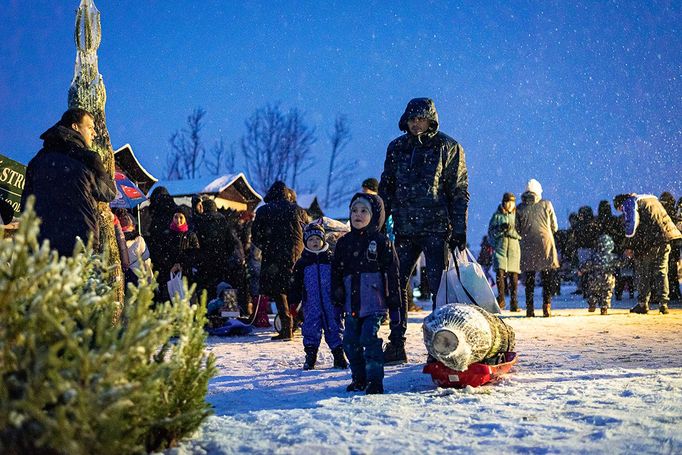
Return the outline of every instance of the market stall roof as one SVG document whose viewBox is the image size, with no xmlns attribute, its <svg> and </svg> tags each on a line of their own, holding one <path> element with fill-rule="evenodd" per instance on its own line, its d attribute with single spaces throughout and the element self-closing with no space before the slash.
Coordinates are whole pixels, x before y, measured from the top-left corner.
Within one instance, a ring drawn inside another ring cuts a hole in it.
<svg viewBox="0 0 682 455">
<path fill-rule="evenodd" d="M 158 180 L 141 165 L 134 153 L 130 144 L 126 144 L 114 151 L 114 158 L 117 169 L 118 168 L 146 194 L 148 194 L 150 189 Z"/>
<path fill-rule="evenodd" d="M 301 207 L 307 210 L 310 215 L 314 218 L 318 218 L 324 216 L 324 212 L 321 207 L 317 195 L 312 193 L 310 194 L 303 194 L 297 196 L 297 204 Z"/>
<path fill-rule="evenodd" d="M 209 195 L 214 198 L 219 208 L 231 208 L 237 210 L 248 210 L 253 211 L 262 199 L 261 195 L 257 193 L 249 183 L 243 173 L 218 176 L 208 176 L 195 179 L 158 181 L 154 186 L 162 186 L 166 188 L 171 196 L 179 203 L 178 199 L 191 198 L 192 195 L 199 194 Z"/>
</svg>

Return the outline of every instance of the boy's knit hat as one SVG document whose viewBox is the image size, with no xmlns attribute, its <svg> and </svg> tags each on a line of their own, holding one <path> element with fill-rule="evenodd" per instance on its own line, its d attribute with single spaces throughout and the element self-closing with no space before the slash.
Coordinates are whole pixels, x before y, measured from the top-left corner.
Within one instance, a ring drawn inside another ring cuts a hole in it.
<svg viewBox="0 0 682 455">
<path fill-rule="evenodd" d="M 510 192 L 506 192 L 503 196 L 502 201 L 504 203 L 511 201 L 515 201 L 515 196 L 514 194 Z"/>
<path fill-rule="evenodd" d="M 370 200 L 368 198 L 364 197 L 362 193 L 360 193 L 360 195 L 353 200 L 350 206 L 351 211 L 355 206 L 356 206 L 360 205 L 368 209 L 371 215 L 373 213 L 372 204 Z"/>
<path fill-rule="evenodd" d="M 325 240 L 325 231 L 324 227 L 320 224 L 315 223 L 311 223 L 306 226 L 304 230 L 304 240 L 306 243 L 308 239 L 314 236 L 319 236 L 324 243 Z"/>
</svg>

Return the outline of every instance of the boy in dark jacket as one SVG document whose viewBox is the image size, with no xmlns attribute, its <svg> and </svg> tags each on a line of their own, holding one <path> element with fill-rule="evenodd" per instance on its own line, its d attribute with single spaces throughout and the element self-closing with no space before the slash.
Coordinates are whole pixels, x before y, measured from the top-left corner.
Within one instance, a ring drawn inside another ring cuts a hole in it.
<svg viewBox="0 0 682 455">
<path fill-rule="evenodd" d="M 382 341 L 377 335 L 383 318 L 389 308 L 397 313 L 401 303 L 400 295 L 398 259 L 392 244 L 380 230 L 385 220 L 383 200 L 377 195 L 358 193 L 351 199 L 350 210 L 351 231 L 338 241 L 334 255 L 332 271 L 334 300 L 336 305 L 343 306 L 346 315 L 345 319 L 344 348 L 349 361 L 352 374 L 352 382 L 347 388 L 348 392 L 365 390 L 367 394 L 383 394 L 384 359 L 382 349 Z"/>
<path fill-rule="evenodd" d="M 309 370 L 314 369 L 323 331 L 327 345 L 331 349 L 334 359 L 334 368 L 345 369 L 348 365 L 344 356 L 341 328 L 341 310 L 333 305 L 331 295 L 331 272 L 332 254 L 329 246 L 325 241 L 325 230 L 321 224 L 308 224 L 304 231 L 304 251 L 294 267 L 292 285 L 289 292 L 288 301 L 294 305 L 301 301 L 304 318 L 302 329 L 304 350 L 306 355 L 303 370 Z"/>
<path fill-rule="evenodd" d="M 586 298 L 588 302 L 588 312 L 594 312 L 599 305 L 601 315 L 606 315 L 610 306 L 612 294 L 615 284 L 615 275 L 620 263 L 618 257 L 613 253 L 614 247 L 614 243 L 610 236 L 606 234 L 602 234 L 597 240 L 596 247 L 589 258 L 583 265 L 580 270 L 580 274 L 587 277 L 587 293 Z"/>
</svg>

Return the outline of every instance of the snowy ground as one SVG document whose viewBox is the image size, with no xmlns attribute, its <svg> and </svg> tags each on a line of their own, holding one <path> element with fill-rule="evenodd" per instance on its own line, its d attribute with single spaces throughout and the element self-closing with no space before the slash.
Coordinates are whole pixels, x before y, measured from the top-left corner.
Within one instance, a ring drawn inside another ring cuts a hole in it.
<svg viewBox="0 0 682 455">
<path fill-rule="evenodd" d="M 344 392 L 351 373 L 331 369 L 331 353 L 323 346 L 317 371 L 301 371 L 303 356 L 301 338 L 290 343 L 270 342 L 271 331 L 260 329 L 253 336 L 228 339 L 209 338 L 207 349 L 217 356 L 219 372 L 210 385 L 208 399 L 215 407 L 215 415 L 208 420 L 192 440 L 168 452 L 174 454 L 270 453 L 327 454 L 394 453 L 605 453 L 682 454 L 682 309 L 675 305 L 665 317 L 656 311 L 644 316 L 627 313 L 634 301 L 617 302 L 608 317 L 587 312 L 585 302 L 565 288 L 562 296 L 555 298 L 553 318 L 527 318 L 505 311 L 503 317 L 515 328 L 520 359 L 514 370 L 500 382 L 475 389 L 436 389 L 429 376 L 420 373 L 427 355 L 421 337 L 421 323 L 427 312 L 411 313 L 408 336 L 408 364 L 386 368 L 385 396 L 368 396 Z"/>
</svg>

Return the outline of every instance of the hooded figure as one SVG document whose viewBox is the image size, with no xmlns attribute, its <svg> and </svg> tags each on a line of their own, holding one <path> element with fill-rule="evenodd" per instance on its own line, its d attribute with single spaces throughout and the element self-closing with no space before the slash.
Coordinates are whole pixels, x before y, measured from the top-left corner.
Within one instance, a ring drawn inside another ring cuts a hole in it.
<svg viewBox="0 0 682 455">
<path fill-rule="evenodd" d="M 467 216 L 469 200 L 468 177 L 464 151 L 456 141 L 439 130 L 439 119 L 433 100 L 426 98 L 416 98 L 409 101 L 398 123 L 399 129 L 406 133 L 392 141 L 388 146 L 384 167 L 379 186 L 379 194 L 384 202 L 387 217 L 392 217 L 396 248 L 400 261 L 401 288 L 403 295 L 399 318 L 392 317 L 390 341 L 386 349 L 386 360 L 388 364 L 405 363 L 406 359 L 404 349 L 409 291 L 409 281 L 421 252 L 425 253 L 427 278 L 431 289 L 438 289 L 442 273 L 447 264 L 447 245 L 452 249 L 464 249 L 466 245 Z M 435 306 L 436 293 L 432 297 Z"/>
<path fill-rule="evenodd" d="M 268 295 L 275 300 L 282 325 L 282 332 L 274 338 L 280 340 L 290 340 L 293 328 L 286 295 L 290 284 L 294 266 L 303 251 L 303 236 L 302 229 L 305 217 L 303 210 L 289 200 L 290 194 L 285 184 L 278 180 L 269 189 L 264 199 L 266 204 L 257 209 L 252 229 L 252 243 L 262 251 L 262 259 L 260 275 L 260 294 Z"/>
<path fill-rule="evenodd" d="M 343 308 L 345 315 L 344 348 L 349 361 L 352 373 L 352 383 L 348 386 L 347 391 L 357 391 L 366 389 L 366 393 L 383 393 L 384 360 L 382 350 L 382 341 L 377 334 L 388 307 L 397 318 L 400 314 L 394 310 L 400 308 L 399 274 L 398 259 L 391 243 L 385 235 L 380 232 L 385 220 L 383 202 L 379 196 L 365 193 L 358 193 L 351 199 L 351 231 L 339 239 L 334 254 L 332 270 L 333 299 L 336 305 Z"/>
<path fill-rule="evenodd" d="M 520 263 L 521 271 L 526 272 L 526 316 L 534 317 L 533 291 L 535 283 L 535 272 L 541 272 L 543 292 L 543 315 L 546 317 L 550 316 L 552 280 L 552 270 L 559 267 L 557 252 L 554 239 L 554 234 L 558 228 L 557 221 L 553 206 L 550 201 L 541 198 L 542 188 L 536 180 L 532 179 L 528 183 L 526 190 L 522 195 L 522 203 L 517 207 L 516 216 L 516 227 L 520 236 L 521 258 Z"/>
<path fill-rule="evenodd" d="M 626 248 L 634 249 L 636 266 L 638 291 L 637 296 L 638 303 L 629 311 L 640 314 L 646 314 L 649 309 L 649 298 L 659 302 L 659 311 L 663 314 L 667 314 L 670 295 L 668 271 L 671 248 L 671 244 L 675 244 L 682 239 L 682 235 L 659 200 L 652 195 L 621 194 L 614 197 L 614 207 L 623 212 L 626 238 L 625 243 Z"/>
<path fill-rule="evenodd" d="M 95 248 L 99 249 L 99 216 L 96 205 L 100 202 L 110 202 L 117 196 L 113 177 L 107 173 L 97 153 L 89 148 L 83 135 L 71 127 L 87 117 L 93 118 L 86 111 L 70 110 L 63 115 L 62 120 L 39 136 L 44 142 L 42 148 L 27 166 L 25 184 L 21 203 L 22 211 L 29 195 L 34 195 L 36 199 L 34 209 L 42 221 L 38 242 L 48 239 L 52 248 L 58 251 L 60 255 L 72 255 L 76 237 L 80 237 L 85 244 L 92 233 Z M 77 112 L 83 115 L 78 119 L 74 116 L 69 116 L 69 112 Z"/>
</svg>

